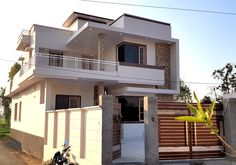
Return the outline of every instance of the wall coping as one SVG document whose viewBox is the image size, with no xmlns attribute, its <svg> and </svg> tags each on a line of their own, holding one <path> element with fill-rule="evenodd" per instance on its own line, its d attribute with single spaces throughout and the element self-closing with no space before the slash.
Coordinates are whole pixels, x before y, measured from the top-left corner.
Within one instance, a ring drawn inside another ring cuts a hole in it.
<svg viewBox="0 0 236 165">
<path fill-rule="evenodd" d="M 236 93 L 233 93 L 229 94 L 225 94 L 223 95 L 223 99 L 236 98 Z"/>
</svg>

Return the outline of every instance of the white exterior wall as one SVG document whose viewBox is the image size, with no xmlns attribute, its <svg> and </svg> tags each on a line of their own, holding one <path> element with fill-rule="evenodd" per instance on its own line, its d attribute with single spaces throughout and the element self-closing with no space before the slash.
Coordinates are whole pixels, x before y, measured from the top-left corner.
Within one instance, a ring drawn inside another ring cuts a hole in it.
<svg viewBox="0 0 236 165">
<path fill-rule="evenodd" d="M 74 32 L 67 30 L 59 29 L 55 28 L 42 26 L 38 25 L 33 25 L 35 26 L 36 34 L 36 47 L 35 45 L 36 52 L 39 52 L 39 48 L 48 48 L 58 50 L 66 50 L 66 43 L 68 39 L 72 34 Z"/>
<path fill-rule="evenodd" d="M 115 21 L 111 26 L 120 28 L 124 28 L 124 16 L 120 17 L 117 21 L 116 19 L 116 23 Z"/>
<path fill-rule="evenodd" d="M 62 95 L 77 95 L 81 96 L 81 107 L 91 106 L 94 105 L 94 84 L 86 82 L 82 84 L 75 81 L 69 80 L 52 80 L 50 81 L 51 85 L 51 110 L 54 110 L 55 108 L 55 99 L 57 94 Z"/>
<path fill-rule="evenodd" d="M 69 139 L 66 139 L 69 141 L 69 145 L 71 145 L 71 153 L 75 155 L 80 165 L 101 165 L 102 149 L 101 144 L 102 146 L 102 111 L 100 107 L 87 107 L 89 108 L 77 109 L 73 109 L 58 111 L 57 114 L 58 115 L 57 122 L 57 135 L 56 133 L 57 139 L 56 148 L 53 148 L 53 137 L 55 136 L 53 131 L 54 125 L 54 112 L 47 112 L 48 118 L 47 143 L 44 147 L 44 160 L 49 160 L 53 155 L 57 151 L 62 149 L 61 145 L 65 144 L 64 143 L 65 137 L 65 131 L 66 111 L 69 111 L 70 115 L 69 116 L 69 122 L 70 122 L 68 130 L 69 130 Z M 81 126 L 81 120 L 86 121 Z M 83 126 L 84 131 L 85 132 L 81 131 Z M 80 141 L 83 137 L 85 140 Z M 83 112 L 86 115 L 82 115 Z M 82 153 L 83 157 L 80 157 Z"/>
<path fill-rule="evenodd" d="M 45 110 L 45 106 L 44 104 L 40 104 L 40 84 L 36 84 L 32 86 L 31 86 L 23 91 L 22 91 L 17 95 L 12 98 L 12 103 L 11 124 L 11 128 L 37 136 L 44 137 L 44 128 Z M 18 120 L 14 121 L 15 107 L 15 103 L 19 104 L 18 105 L 17 110 L 17 119 Z M 22 105 L 21 110 L 21 121 L 19 121 L 19 107 L 20 101 Z"/>
<path fill-rule="evenodd" d="M 167 40 L 171 38 L 171 27 L 168 25 L 164 25 L 164 24 L 147 21 L 140 19 L 133 18 L 128 16 L 127 15 L 124 19 L 124 26 L 125 30 L 127 33 L 139 35 L 147 37 L 154 38 L 162 40 Z"/>
</svg>

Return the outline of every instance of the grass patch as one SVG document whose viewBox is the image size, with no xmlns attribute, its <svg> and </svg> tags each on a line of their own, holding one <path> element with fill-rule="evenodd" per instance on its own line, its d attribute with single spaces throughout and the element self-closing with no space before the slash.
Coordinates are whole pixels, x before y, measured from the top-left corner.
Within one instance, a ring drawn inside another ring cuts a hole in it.
<svg viewBox="0 0 236 165">
<path fill-rule="evenodd" d="M 9 134 L 10 132 L 10 126 L 6 123 L 5 119 L 0 119 L 0 136 L 4 136 Z"/>
<path fill-rule="evenodd" d="M 0 124 L 6 124 L 6 120 L 4 118 L 0 118 Z"/>
</svg>

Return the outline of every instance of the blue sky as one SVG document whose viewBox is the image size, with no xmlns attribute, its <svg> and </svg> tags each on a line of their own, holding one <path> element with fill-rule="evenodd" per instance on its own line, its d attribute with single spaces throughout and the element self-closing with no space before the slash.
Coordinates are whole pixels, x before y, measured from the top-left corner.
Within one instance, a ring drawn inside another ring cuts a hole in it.
<svg viewBox="0 0 236 165">
<path fill-rule="evenodd" d="M 12 61 L 16 61 L 21 53 L 15 51 L 18 36 L 22 29 L 29 29 L 34 24 L 39 24 L 60 27 L 66 18 L 74 11 L 115 19 L 123 13 L 127 13 L 161 21 L 171 23 L 172 29 L 172 37 L 180 40 L 180 76 L 191 88 L 202 96 L 209 93 L 209 89 L 212 84 L 198 84 L 187 82 L 195 82 L 208 83 L 215 82 L 211 75 L 214 69 L 222 68 L 227 62 L 235 63 L 236 49 L 236 15 L 228 15 L 204 13 L 161 9 L 155 8 L 138 7 L 115 5 L 95 3 L 76 0 L 42 0 L 38 1 L 26 0 L 10 0 L 1 2 L 0 9 L 0 15 L 1 25 L 0 34 L 1 38 L 0 43 L 1 50 L 0 59 L 6 59 Z M 195 9 L 217 11 L 236 13 L 236 0 L 127 0 L 111 1 L 108 2 L 117 2 L 170 7 Z M 0 60 L 1 75 L 0 82 L 0 87 L 6 84 L 10 67 L 13 63 Z"/>
</svg>

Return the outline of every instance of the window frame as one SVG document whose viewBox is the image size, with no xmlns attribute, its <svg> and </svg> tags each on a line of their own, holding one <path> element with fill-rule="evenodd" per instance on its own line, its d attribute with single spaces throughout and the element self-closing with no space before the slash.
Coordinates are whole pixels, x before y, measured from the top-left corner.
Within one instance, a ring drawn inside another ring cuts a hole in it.
<svg viewBox="0 0 236 165">
<path fill-rule="evenodd" d="M 124 45 L 133 45 L 138 47 L 138 63 L 131 63 L 132 64 L 143 65 L 147 65 L 147 45 L 137 43 L 127 42 L 122 42 L 117 45 L 116 46 L 116 61 L 119 62 L 120 62 L 119 59 L 119 46 Z M 141 49 L 143 50 L 142 59 L 142 61 L 140 55 Z M 122 63 L 129 63 L 131 62 L 125 62 L 125 56 L 124 58 L 124 62 Z"/>
<path fill-rule="evenodd" d="M 22 108 L 22 102 L 20 100 L 19 105 L 19 112 L 18 121 L 21 122 L 21 118 Z"/>
<path fill-rule="evenodd" d="M 18 103 L 15 103 L 14 106 L 14 121 L 17 121 L 17 117 L 18 109 Z"/>
<path fill-rule="evenodd" d="M 60 94 L 56 94 L 55 97 L 55 110 L 64 109 L 70 109 L 70 104 L 69 106 L 70 98 L 73 97 L 77 97 L 78 98 L 78 102 L 77 106 L 79 106 L 76 108 L 81 108 L 81 96 L 79 95 L 68 95 Z M 63 98 L 67 100 L 65 100 L 66 104 L 65 102 L 66 105 L 68 102 L 68 106 L 64 108 L 59 108 L 57 107 L 61 107 L 57 104 L 59 100 L 56 99 L 60 99 Z"/>
</svg>

